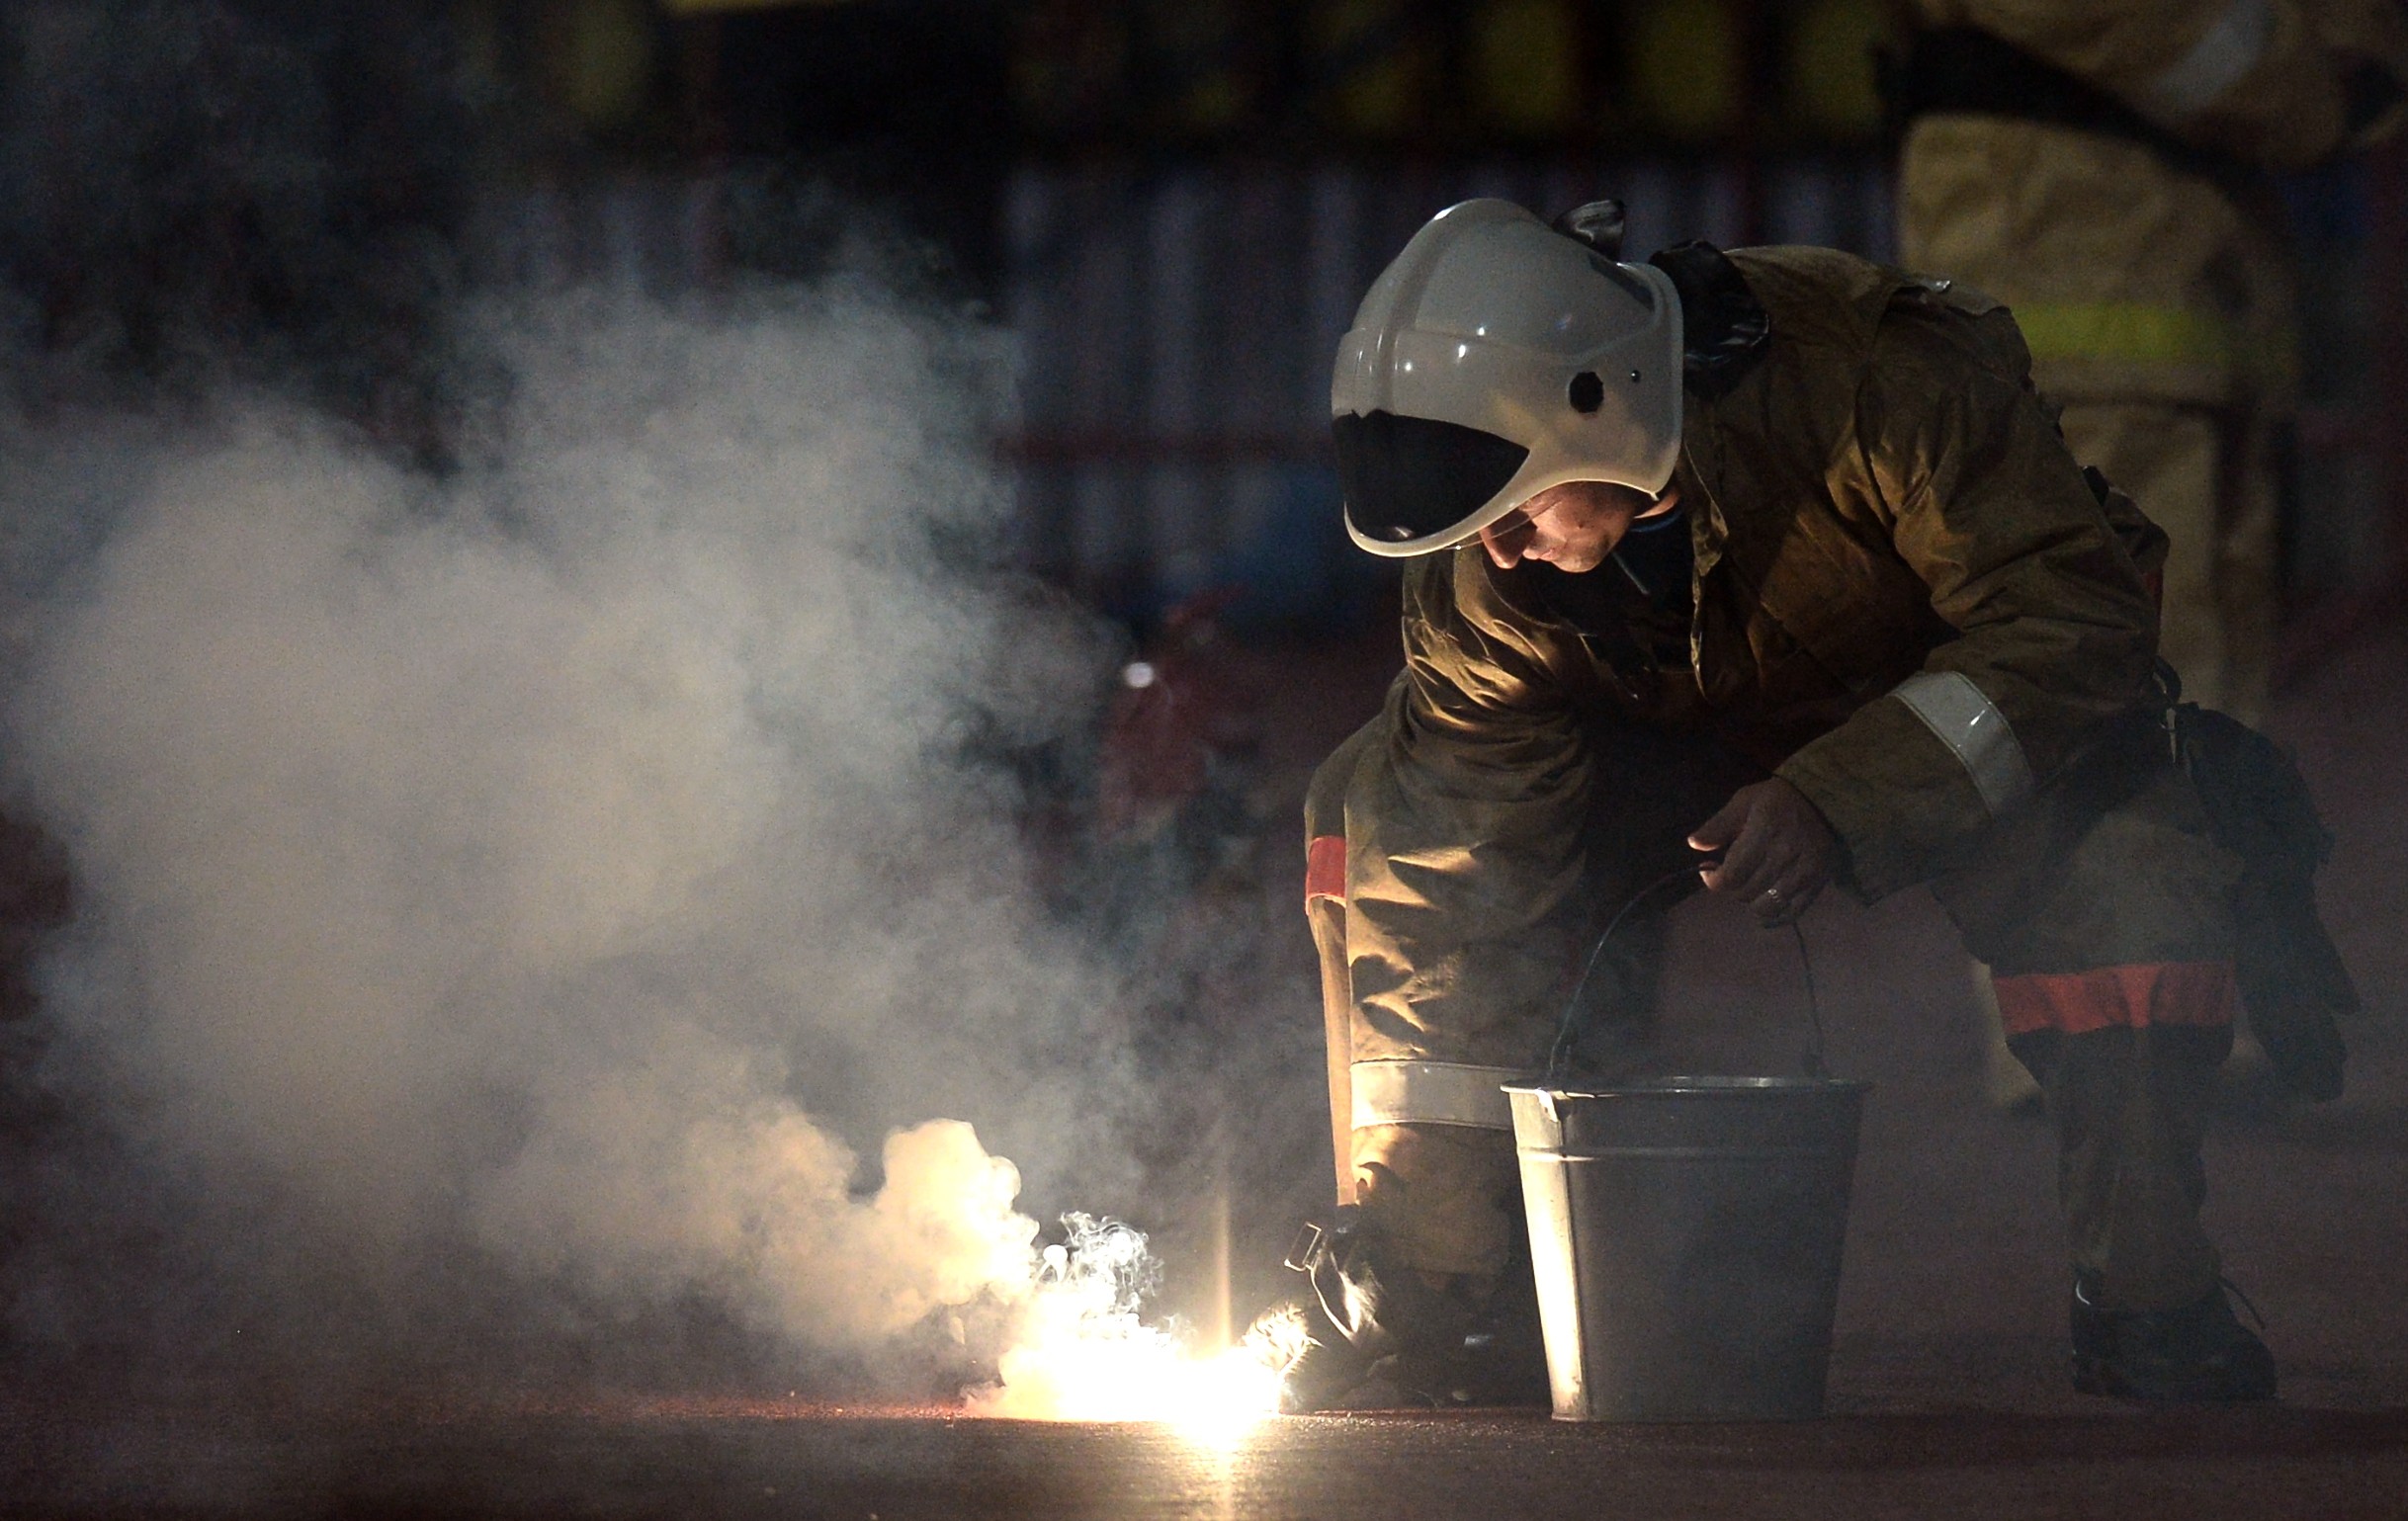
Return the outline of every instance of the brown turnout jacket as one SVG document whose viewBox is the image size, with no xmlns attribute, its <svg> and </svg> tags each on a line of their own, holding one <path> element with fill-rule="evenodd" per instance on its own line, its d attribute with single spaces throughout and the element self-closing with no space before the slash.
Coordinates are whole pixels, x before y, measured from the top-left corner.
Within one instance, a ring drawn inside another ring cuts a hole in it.
<svg viewBox="0 0 2408 1521">
<path fill-rule="evenodd" d="M 2010 724 L 2031 776 L 2042 785 L 2149 690 L 2157 634 L 2151 577 L 2164 542 L 2125 498 L 2085 478 L 2028 380 L 2029 357 L 2008 310 L 1985 297 L 1827 250 L 1767 247 L 1729 254 L 1769 320 L 1771 340 L 1718 395 L 1689 390 L 1678 483 L 1688 504 L 1695 561 L 1688 668 L 1645 691 L 1475 544 L 1413 562 L 1404 585 L 1406 666 L 1354 756 L 1346 787 L 1347 960 L 1357 1013 L 1354 1055 L 1518 1064 L 1560 991 L 1568 943 L 1548 928 L 1581 882 L 1598 713 L 1715 734 L 1798 786 L 1843 839 L 1849 885 L 1871 898 L 1925 879 L 1964 854 L 1992 820 L 1968 763 L 1891 690 L 1918 672 L 1961 673 Z"/>
</svg>

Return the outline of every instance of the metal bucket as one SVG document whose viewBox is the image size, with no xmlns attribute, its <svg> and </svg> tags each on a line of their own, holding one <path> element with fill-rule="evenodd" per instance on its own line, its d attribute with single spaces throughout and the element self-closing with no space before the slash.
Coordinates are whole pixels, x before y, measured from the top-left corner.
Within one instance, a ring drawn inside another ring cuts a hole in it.
<svg viewBox="0 0 2408 1521">
<path fill-rule="evenodd" d="M 1845 1229 L 1865 1083 L 1821 1078 L 1674 1077 L 1587 1090 L 1515 1085 L 1509 1088 L 1555 1418 L 1565 1420 L 1666 1421 L 1806 1419 L 1822 1415 Z"/>
</svg>

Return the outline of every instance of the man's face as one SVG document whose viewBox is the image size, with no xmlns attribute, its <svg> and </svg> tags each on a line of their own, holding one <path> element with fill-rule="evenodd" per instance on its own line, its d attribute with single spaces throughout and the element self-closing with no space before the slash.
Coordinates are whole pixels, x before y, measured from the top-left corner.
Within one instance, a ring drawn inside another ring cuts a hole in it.
<svg viewBox="0 0 2408 1521">
<path fill-rule="evenodd" d="M 1625 485 L 1577 480 L 1539 492 L 1478 535 L 1492 560 L 1502 569 L 1510 569 L 1525 559 L 1549 562 L 1565 572 L 1580 573 L 1596 568 L 1612 552 L 1635 519 L 1671 511 L 1678 503 L 1678 491 L 1670 488 L 1658 499 Z"/>
</svg>

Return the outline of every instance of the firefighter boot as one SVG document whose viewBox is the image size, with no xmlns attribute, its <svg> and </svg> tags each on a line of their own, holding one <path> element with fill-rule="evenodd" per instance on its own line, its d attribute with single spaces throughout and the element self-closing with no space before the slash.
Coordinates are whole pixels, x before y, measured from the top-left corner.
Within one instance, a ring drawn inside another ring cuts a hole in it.
<svg viewBox="0 0 2408 1521">
<path fill-rule="evenodd" d="M 1550 1396 L 1534 1290 L 1525 1259 L 1503 1279 L 1492 1283 L 1459 1277 L 1435 1293 L 1445 1307 L 1430 1316 L 1437 1334 L 1416 1338 L 1396 1356 L 1390 1376 L 1398 1386 L 1436 1406 L 1498 1406 L 1546 1405 Z"/>
<path fill-rule="evenodd" d="M 2072 1372 L 2076 1390 L 2087 1394 L 2157 1402 L 2230 1402 L 2268 1400 L 2276 1395 L 2277 1368 L 2263 1340 L 2236 1319 L 2221 1284 L 2193 1304 L 2168 1310 L 2147 1312 L 2109 1310 L 2096 1304 L 2097 1286 L 2077 1273 L 2071 1300 Z"/>
<path fill-rule="evenodd" d="M 1303 1329 L 1281 1378 L 1280 1409 L 1295 1413 L 1337 1407 L 1370 1379 L 1373 1367 L 1396 1350 L 1383 1313 L 1387 1297 L 1384 1282 L 1369 1260 L 1367 1235 L 1353 1207 L 1340 1207 L 1328 1225 L 1308 1221 L 1302 1227 L 1283 1265 L 1306 1276 L 1306 1288 L 1284 1307 L 1264 1316 L 1291 1315 Z"/>
<path fill-rule="evenodd" d="M 1544 1402 L 1547 1387 L 1528 1271 L 1487 1290 L 1458 1275 L 1442 1285 L 1394 1261 L 1379 1233 L 1350 1209 L 1341 1209 L 1331 1225 L 1307 1224 L 1286 1263 L 1306 1276 L 1310 1291 L 1298 1298 L 1306 1337 L 1283 1376 L 1282 1409 L 1292 1413 L 1317 1409 Z"/>
</svg>

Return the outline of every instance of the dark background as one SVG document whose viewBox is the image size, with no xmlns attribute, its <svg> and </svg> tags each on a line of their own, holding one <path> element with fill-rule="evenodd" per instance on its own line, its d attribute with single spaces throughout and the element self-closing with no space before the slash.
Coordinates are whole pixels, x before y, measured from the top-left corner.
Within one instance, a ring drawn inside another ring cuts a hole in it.
<svg viewBox="0 0 2408 1521">
<path fill-rule="evenodd" d="M 304 392 L 398 458 L 443 470 L 473 388 L 437 316 L 466 293 L 598 283 L 701 301 L 758 276 L 811 277 L 867 247 L 907 288 L 1006 328 L 1016 349 L 1016 417 L 992 442 L 1017 487 L 1016 541 L 999 551 L 1106 617 L 1185 701 L 1175 723 L 1122 705 L 1075 753 L 1030 758 L 1030 827 L 1066 914 L 1088 914 L 1133 969 L 1126 1016 L 1166 1072 L 1219 1071 L 1138 1144 L 1175 1184 L 1150 1225 L 1173 1267 L 1165 1304 L 1206 1318 L 1227 1310 L 1197 1267 L 1226 1227 L 1239 1312 L 1271 1290 L 1285 1229 L 1328 1187 L 1311 954 L 1300 917 L 1296 807 L 1313 762 L 1370 711 L 1395 659 L 1387 571 L 1343 543 L 1325 432 L 1328 358 L 1368 279 L 1430 212 L 1470 195 L 1506 195 L 1547 213 L 1609 193 L 1630 204 L 1632 254 L 1683 239 L 1816 242 L 1889 255 L 1889 155 L 1870 79 L 1875 0 L 869 0 L 758 7 L 588 0 L 27 4 L 10 11 L 0 71 L 0 309 L 23 357 L 9 383 L 32 411 L 199 392 L 228 378 Z M 2326 1392 L 2391 1408 L 2402 1400 L 2396 1224 L 2375 1219 L 2400 1166 L 2398 878 L 2408 859 L 2397 825 L 2408 429 L 2401 394 L 2408 158 L 2398 148 L 2284 182 L 2305 275 L 2308 394 L 2286 505 L 2290 622 L 2277 730 L 2298 746 L 2344 836 L 2327 899 L 2370 1001 L 2373 1095 L 2338 1122 L 2236 1105 L 2214 1148 L 2239 1177 L 2225 1223 L 2261 1273 L 2297 1276 Z M 1944 1396 L 1948 1359 L 2045 1361 L 2046 1160 L 2039 1133 L 1978 1112 L 1970 1006 L 1936 918 L 1925 902 L 1827 918 L 1838 1047 L 1900 1095 L 1873 1135 L 1842 1331 L 1853 1388 Z M 39 1021 L 27 961 L 73 906 L 57 847 L 15 823 L 0 830 L 0 1019 Z M 1788 965 L 1711 913 L 1687 918 L 1677 996 L 1712 1015 L 1789 995 Z M 17 1158 L 63 1123 L 0 1072 L 0 1129 Z M 2277 1206 L 2313 1175 L 2350 1201 L 2330 1235 L 2295 1232 Z M 1146 912 L 1103 916 L 1093 896 L 1142 879 Z M 1940 1328 L 1926 1343 L 1844 1336 L 1903 1319 Z M 2022 1188 L 2003 1214 L 1978 1195 Z"/>
</svg>

